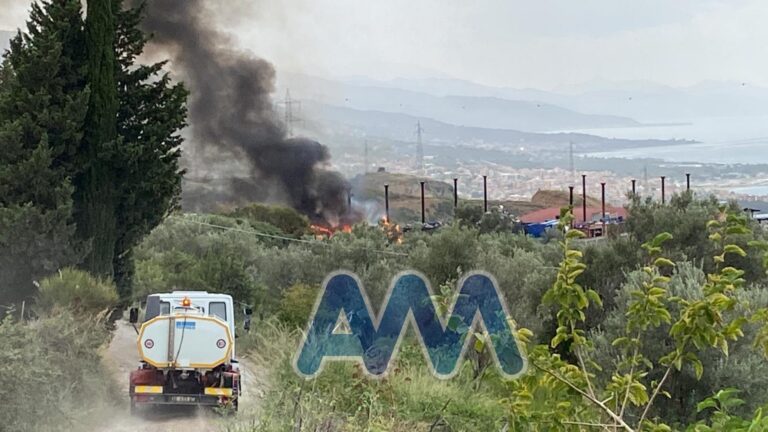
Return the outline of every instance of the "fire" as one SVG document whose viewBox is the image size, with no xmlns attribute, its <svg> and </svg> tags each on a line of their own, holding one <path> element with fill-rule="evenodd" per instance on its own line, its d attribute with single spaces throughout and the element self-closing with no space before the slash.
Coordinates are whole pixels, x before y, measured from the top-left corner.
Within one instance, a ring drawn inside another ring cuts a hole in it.
<svg viewBox="0 0 768 432">
<path fill-rule="evenodd" d="M 380 220 L 379 225 L 386 235 L 388 239 L 391 243 L 402 244 L 403 240 L 403 232 L 401 228 L 398 224 L 388 221 L 386 217 L 384 217 Z"/>
<path fill-rule="evenodd" d="M 318 239 L 330 238 L 334 235 L 339 232 L 350 233 L 352 232 L 352 225 L 348 224 L 344 224 L 336 226 L 328 226 L 313 224 L 310 225 L 310 229 L 314 236 Z"/>
<path fill-rule="evenodd" d="M 312 224 L 314 225 L 310 225 L 310 229 L 315 236 L 318 237 L 328 237 L 332 236 L 333 232 L 331 229 L 320 225 L 316 225 Z"/>
<path fill-rule="evenodd" d="M 316 224 L 310 225 L 310 229 L 315 238 L 319 240 L 328 239 L 339 233 L 351 233 L 354 227 L 350 224 L 344 223 L 335 226 Z M 401 244 L 403 243 L 403 231 L 399 224 L 386 221 L 386 218 L 382 218 L 379 222 L 379 227 L 385 234 L 390 243 Z"/>
</svg>

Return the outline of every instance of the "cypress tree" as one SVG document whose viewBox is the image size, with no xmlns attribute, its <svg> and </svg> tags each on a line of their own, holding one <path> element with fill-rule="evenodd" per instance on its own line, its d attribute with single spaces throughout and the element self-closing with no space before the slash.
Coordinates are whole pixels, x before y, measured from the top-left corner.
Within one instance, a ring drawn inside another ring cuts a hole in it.
<svg viewBox="0 0 768 432">
<path fill-rule="evenodd" d="M 186 124 L 186 102 L 187 92 L 181 83 L 173 83 L 168 73 L 163 71 L 165 62 L 143 65 L 136 63 L 137 57 L 141 55 L 148 38 L 139 28 L 144 12 L 143 4 L 138 7 L 124 10 L 122 0 L 114 0 L 114 10 L 117 15 L 117 74 L 119 106 L 117 128 L 121 143 L 117 156 L 119 163 L 115 164 L 115 174 L 121 181 L 118 186 L 119 198 L 116 205 L 117 225 L 117 239 L 114 256 L 115 281 L 122 296 L 126 297 L 130 293 L 133 270 L 132 249 L 177 206 L 181 189 L 182 171 L 179 166 L 181 139 L 179 132 Z"/>
<path fill-rule="evenodd" d="M 95 274 L 112 277 L 115 246 L 117 239 L 117 228 L 115 204 L 118 197 L 114 186 L 123 179 L 116 178 L 113 168 L 114 156 L 118 147 L 117 122 L 118 101 L 117 94 L 115 46 L 116 27 L 112 0 L 88 0 L 87 5 L 87 16 L 85 24 L 87 63 L 87 75 L 90 91 L 88 109 L 85 121 L 82 146 L 79 153 L 81 173 L 75 178 L 75 215 L 79 238 L 89 242 L 90 250 L 81 266 Z"/>
<path fill-rule="evenodd" d="M 85 81 L 82 14 L 79 0 L 58 0 L 33 3 L 25 34 L 20 32 L 13 38 L 0 70 L 0 193 L 0 300 L 14 302 L 34 295 L 33 281 L 64 266 L 75 264 L 79 259 L 79 249 L 74 241 L 75 226 L 72 217 L 72 186 L 69 179 L 76 170 L 73 159 L 80 144 L 87 103 Z"/>
<path fill-rule="evenodd" d="M 27 32 L 13 39 L 10 53 L 0 69 L 0 179 L 0 295 L 21 286 L 16 299 L 32 293 L 32 281 L 65 265 L 79 264 L 93 273 L 114 276 L 123 296 L 128 296 L 133 272 L 132 249 L 178 205 L 183 171 L 179 167 L 181 139 L 179 132 L 186 124 L 186 90 L 163 70 L 164 62 L 147 65 L 136 64 L 148 39 L 139 29 L 144 7 L 122 10 L 122 0 L 89 1 L 88 18 L 84 24 L 79 0 L 56 0 L 34 3 Z"/>
</svg>

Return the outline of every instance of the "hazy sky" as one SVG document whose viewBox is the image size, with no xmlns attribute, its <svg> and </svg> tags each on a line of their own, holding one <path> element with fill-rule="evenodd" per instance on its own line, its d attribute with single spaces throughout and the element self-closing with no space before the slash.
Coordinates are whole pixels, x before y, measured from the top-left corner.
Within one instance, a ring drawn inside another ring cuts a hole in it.
<svg viewBox="0 0 768 432">
<path fill-rule="evenodd" d="M 212 19 L 237 35 L 242 46 L 275 63 L 281 69 L 330 77 L 360 75 L 384 79 L 400 76 L 415 77 L 436 76 L 461 78 L 487 84 L 520 87 L 554 88 L 594 80 L 645 80 L 674 85 L 689 85 L 708 80 L 727 80 L 768 85 L 768 0 L 474 0 L 212 0 Z M 0 0 L 0 28 L 12 28 L 22 24 L 28 0 Z"/>
</svg>

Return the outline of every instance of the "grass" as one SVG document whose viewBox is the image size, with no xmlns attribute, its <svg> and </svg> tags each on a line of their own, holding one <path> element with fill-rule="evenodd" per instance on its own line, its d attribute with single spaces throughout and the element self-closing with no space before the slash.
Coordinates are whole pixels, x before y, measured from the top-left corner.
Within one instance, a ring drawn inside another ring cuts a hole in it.
<svg viewBox="0 0 768 432">
<path fill-rule="evenodd" d="M 250 349 L 250 367 L 266 372 L 268 385 L 262 406 L 256 411 L 246 412 L 225 426 L 227 432 L 242 432 L 298 430 L 307 431 L 454 431 L 501 430 L 505 421 L 505 410 L 502 403 L 504 387 L 492 370 L 480 384 L 472 378 L 471 365 L 465 361 L 459 374 L 451 380 L 440 381 L 431 374 L 414 339 L 408 336 L 402 345 L 399 357 L 386 378 L 378 380 L 368 377 L 357 364 L 346 362 L 332 362 L 327 364 L 320 376 L 312 380 L 303 380 L 292 370 L 292 359 L 298 344 L 300 333 L 271 320 L 254 326 L 253 334 L 239 338 L 242 347 L 244 341 Z M 497 380 L 500 385 L 488 384 Z"/>
</svg>

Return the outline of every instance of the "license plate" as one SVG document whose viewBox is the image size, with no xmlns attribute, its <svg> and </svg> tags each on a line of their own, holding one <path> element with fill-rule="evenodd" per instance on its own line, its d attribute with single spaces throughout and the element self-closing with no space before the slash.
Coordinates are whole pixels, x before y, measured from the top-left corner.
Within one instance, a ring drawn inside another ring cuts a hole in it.
<svg viewBox="0 0 768 432">
<path fill-rule="evenodd" d="M 171 401 L 173 402 L 188 403 L 192 403 L 197 401 L 197 398 L 190 396 L 171 396 Z"/>
</svg>

